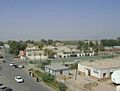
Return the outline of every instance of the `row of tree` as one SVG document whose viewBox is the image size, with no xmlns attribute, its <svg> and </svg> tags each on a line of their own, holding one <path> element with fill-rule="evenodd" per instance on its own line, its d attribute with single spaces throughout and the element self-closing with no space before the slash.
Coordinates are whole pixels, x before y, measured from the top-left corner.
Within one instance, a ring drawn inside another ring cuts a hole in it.
<svg viewBox="0 0 120 91">
<path fill-rule="evenodd" d="M 90 49 L 91 47 L 93 51 L 98 52 L 100 49 L 101 51 L 104 50 L 104 46 L 100 43 L 99 44 L 97 40 L 94 44 L 91 40 L 90 42 L 86 41 L 79 41 L 78 44 L 77 49 L 79 49 L 81 51 L 87 52 L 92 51 Z"/>
<path fill-rule="evenodd" d="M 4 46 L 4 44 L 1 40 L 0 42 L 0 46 Z"/>
<path fill-rule="evenodd" d="M 102 39 L 102 40 L 98 42 L 97 40 L 96 42 L 85 40 L 87 41 L 79 41 L 78 44 L 78 49 L 81 50 L 85 51 L 85 52 L 89 51 L 90 46 L 95 52 L 102 51 L 104 50 L 105 46 L 111 47 L 116 46 L 120 46 L 120 37 L 116 38 L 118 39 Z"/>
<path fill-rule="evenodd" d="M 41 51 L 44 45 L 46 45 L 39 42 L 35 42 L 35 41 L 27 40 L 27 41 L 14 41 L 14 40 L 10 40 L 7 42 L 10 47 L 9 52 L 15 56 L 19 55 L 19 52 L 21 50 L 24 51 L 26 49 L 28 43 L 33 44 L 38 46 Z M 49 57 L 53 57 L 54 54 L 56 54 L 53 52 L 53 50 L 46 49 L 44 50 L 45 51 L 45 54 L 44 55 L 48 55 Z M 50 43 L 51 44 L 52 42 Z M 50 40 L 50 41 L 52 41 Z M 43 40 L 42 41 L 43 41 Z"/>
<path fill-rule="evenodd" d="M 24 51 L 25 50 L 27 45 L 26 42 L 20 41 L 14 41 L 10 40 L 9 39 L 8 44 L 10 47 L 9 52 L 15 56 L 19 55 L 19 51 L 22 50 Z"/>
<path fill-rule="evenodd" d="M 111 47 L 116 46 L 120 46 L 120 39 L 104 39 L 100 41 L 102 42 L 101 43 L 105 46 L 110 46 L 108 47 L 113 46 Z"/>
<path fill-rule="evenodd" d="M 86 52 L 90 51 L 90 47 L 96 52 L 103 50 L 104 50 L 104 47 L 107 46 L 120 46 L 120 39 L 119 37 L 116 39 L 104 39 L 99 42 L 97 41 L 95 42 L 86 40 L 84 41 L 61 41 L 49 39 L 48 40 L 42 39 L 39 41 L 28 40 L 26 41 L 18 41 L 10 40 L 6 43 L 8 43 L 10 47 L 10 53 L 16 55 L 18 55 L 20 50 L 25 50 L 28 43 L 33 44 L 38 46 L 41 51 L 44 45 L 53 45 L 58 42 L 63 43 L 65 45 L 77 45 L 77 49 L 81 50 L 82 51 Z M 51 58 L 55 53 L 51 50 L 49 50 L 45 49 L 44 52 L 45 50 L 45 55 L 49 55 Z M 4 45 L 4 43 L 2 42 L 0 42 L 0 45 Z"/>
</svg>

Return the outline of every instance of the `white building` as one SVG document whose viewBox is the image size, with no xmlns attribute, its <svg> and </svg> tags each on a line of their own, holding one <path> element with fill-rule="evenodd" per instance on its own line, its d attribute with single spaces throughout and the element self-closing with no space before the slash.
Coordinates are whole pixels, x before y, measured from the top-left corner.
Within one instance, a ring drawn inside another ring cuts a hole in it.
<svg viewBox="0 0 120 91">
<path fill-rule="evenodd" d="M 88 76 L 92 76 L 98 78 L 99 79 L 111 77 L 111 74 L 116 70 L 120 69 L 120 61 L 116 60 L 112 61 L 114 60 L 110 59 L 109 60 L 99 61 L 101 60 L 96 61 L 92 62 L 94 61 L 89 62 L 91 61 L 87 62 L 84 62 L 78 63 L 78 71 L 82 73 L 83 73 Z"/>
<path fill-rule="evenodd" d="M 48 59 L 48 56 L 44 55 L 44 51 L 34 50 L 36 51 L 32 50 L 28 51 L 27 49 L 26 53 L 26 57 L 30 59 L 31 60 L 35 60 L 33 59 L 38 60 L 42 59 L 43 60 Z"/>
<path fill-rule="evenodd" d="M 69 73 L 69 67 L 64 66 L 60 65 L 46 65 L 45 68 L 45 72 L 52 74 L 50 75 L 56 75 L 54 76 L 59 75 L 61 74 L 62 75 L 68 75 Z"/>
<path fill-rule="evenodd" d="M 42 59 L 43 60 L 48 59 L 48 56 L 44 55 L 44 51 L 39 49 L 38 46 L 34 46 L 33 44 L 29 44 L 26 49 L 25 52 L 26 50 L 26 57 L 31 60 L 38 60 Z"/>
</svg>

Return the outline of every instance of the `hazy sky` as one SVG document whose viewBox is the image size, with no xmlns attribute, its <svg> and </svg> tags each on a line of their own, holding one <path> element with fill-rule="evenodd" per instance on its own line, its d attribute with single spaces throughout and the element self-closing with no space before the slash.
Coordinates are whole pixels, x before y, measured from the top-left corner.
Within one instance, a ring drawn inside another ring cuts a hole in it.
<svg viewBox="0 0 120 91">
<path fill-rule="evenodd" d="M 5 40 L 14 39 L 18 40 L 23 39 L 33 39 L 37 40 L 42 38 L 49 39 L 59 39 L 63 40 L 64 39 L 74 40 L 79 39 L 94 39 L 111 38 L 115 38 L 119 36 L 120 36 L 120 0 L 0 0 L 0 40 Z"/>
</svg>

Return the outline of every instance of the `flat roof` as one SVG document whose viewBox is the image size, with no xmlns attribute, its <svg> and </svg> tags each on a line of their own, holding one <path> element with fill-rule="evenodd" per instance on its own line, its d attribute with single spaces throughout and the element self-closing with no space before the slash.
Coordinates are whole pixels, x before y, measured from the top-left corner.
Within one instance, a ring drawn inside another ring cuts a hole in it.
<svg viewBox="0 0 120 91">
<path fill-rule="evenodd" d="M 100 69 L 112 68 L 116 68 L 120 67 L 120 58 L 116 58 L 112 59 L 104 59 L 93 61 L 89 62 L 91 61 L 83 61 L 78 64 L 80 64 L 88 67 Z"/>
<path fill-rule="evenodd" d="M 45 68 L 48 68 L 56 71 L 63 70 L 68 70 L 70 68 L 62 65 L 46 65 Z"/>
</svg>

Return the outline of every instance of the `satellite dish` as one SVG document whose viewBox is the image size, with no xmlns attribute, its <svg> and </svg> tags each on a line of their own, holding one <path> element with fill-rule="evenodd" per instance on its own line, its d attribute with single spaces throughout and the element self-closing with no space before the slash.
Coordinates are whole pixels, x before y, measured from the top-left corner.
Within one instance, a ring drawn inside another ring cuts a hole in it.
<svg viewBox="0 0 120 91">
<path fill-rule="evenodd" d="M 120 91 L 120 86 L 116 86 L 116 91 Z"/>
<path fill-rule="evenodd" d="M 116 70 L 116 72 L 115 70 L 111 76 L 111 78 L 112 82 L 116 84 L 120 84 L 120 70 Z"/>
</svg>

